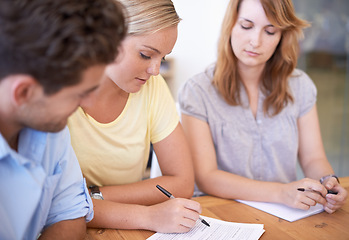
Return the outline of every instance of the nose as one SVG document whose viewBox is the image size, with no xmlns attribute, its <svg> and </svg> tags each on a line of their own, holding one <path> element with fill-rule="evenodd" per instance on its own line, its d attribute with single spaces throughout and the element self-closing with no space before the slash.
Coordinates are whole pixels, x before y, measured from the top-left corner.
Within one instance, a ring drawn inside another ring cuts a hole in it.
<svg viewBox="0 0 349 240">
<path fill-rule="evenodd" d="M 256 48 L 260 46 L 261 42 L 261 31 L 255 30 L 257 31 L 255 31 L 251 34 L 250 45 L 254 48 Z"/>
<path fill-rule="evenodd" d="M 151 62 L 151 63 L 147 69 L 147 73 L 152 75 L 154 76 L 158 75 L 160 71 L 160 67 L 161 61 L 155 61 Z"/>
</svg>

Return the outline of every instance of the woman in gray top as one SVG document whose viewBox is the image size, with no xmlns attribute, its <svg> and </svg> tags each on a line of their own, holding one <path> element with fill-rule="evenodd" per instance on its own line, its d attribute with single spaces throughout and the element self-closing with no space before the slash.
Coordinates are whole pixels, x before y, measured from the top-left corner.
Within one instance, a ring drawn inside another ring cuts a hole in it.
<svg viewBox="0 0 349 240">
<path fill-rule="evenodd" d="M 298 40 L 302 35 L 302 29 L 309 25 L 306 22 L 296 17 L 291 0 L 272 1 L 268 0 L 231 0 L 223 22 L 218 51 L 218 58 L 215 65 L 186 82 L 178 96 L 182 113 L 182 122 L 188 137 L 193 155 L 197 187 L 204 193 L 225 198 L 281 203 L 295 208 L 306 209 L 318 203 L 322 204 L 327 212 L 332 213 L 343 205 L 348 193 L 339 183 L 326 157 L 321 138 L 316 106 L 316 89 L 312 81 L 304 72 L 295 69 L 298 51 Z M 297 158 L 306 177 L 297 181 L 296 174 Z M 297 191 L 298 187 L 313 191 Z M 339 194 L 328 194 L 328 189 Z"/>
</svg>

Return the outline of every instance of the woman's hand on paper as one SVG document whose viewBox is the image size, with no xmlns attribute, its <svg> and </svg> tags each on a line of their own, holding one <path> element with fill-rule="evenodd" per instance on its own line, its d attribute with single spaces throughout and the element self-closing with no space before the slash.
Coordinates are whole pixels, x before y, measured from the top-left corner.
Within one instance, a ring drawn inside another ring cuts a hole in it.
<svg viewBox="0 0 349 240">
<path fill-rule="evenodd" d="M 191 228 L 195 226 L 196 221 L 199 219 L 199 215 L 202 211 L 199 203 L 195 201 L 187 199 L 181 198 L 177 198 L 173 199 L 170 199 L 164 202 L 155 205 L 149 206 L 150 219 L 149 220 L 149 226 L 145 229 L 150 229 L 157 232 L 168 233 L 177 233 L 188 232 Z"/>
</svg>

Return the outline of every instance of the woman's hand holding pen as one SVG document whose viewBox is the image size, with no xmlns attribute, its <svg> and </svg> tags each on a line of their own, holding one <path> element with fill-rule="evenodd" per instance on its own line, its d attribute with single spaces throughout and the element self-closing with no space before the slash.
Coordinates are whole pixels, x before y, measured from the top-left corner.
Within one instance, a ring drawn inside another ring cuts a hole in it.
<svg viewBox="0 0 349 240">
<path fill-rule="evenodd" d="M 318 203 L 322 204 L 324 206 L 324 210 L 329 213 L 333 213 L 342 206 L 345 202 L 348 194 L 346 190 L 341 186 L 335 178 L 330 178 L 322 184 L 318 181 L 313 179 L 305 178 L 298 181 L 292 182 L 293 183 L 284 184 L 282 194 L 282 202 L 288 206 L 301 209 L 306 210 Z"/>
<path fill-rule="evenodd" d="M 318 181 L 307 178 L 303 179 L 283 185 L 281 193 L 281 202 L 291 207 L 306 210 L 315 205 L 319 203 L 325 206 L 327 202 L 326 199 L 327 189 Z M 300 191 L 296 189 L 304 187 L 305 191 Z"/>
<path fill-rule="evenodd" d="M 169 233 L 179 233 L 188 232 L 191 228 L 195 226 L 196 221 L 199 219 L 199 215 L 202 211 L 199 203 L 195 201 L 187 199 L 181 198 L 177 198 L 173 199 L 170 199 L 164 202 L 150 206 L 148 207 L 149 213 L 149 219 L 146 221 L 148 225 L 150 225 L 145 228 L 158 232 Z"/>
<path fill-rule="evenodd" d="M 323 186 L 328 190 L 330 190 L 337 193 L 338 194 L 327 194 L 326 197 L 326 203 L 324 206 L 324 210 L 329 213 L 333 213 L 334 212 L 342 206 L 345 202 L 347 198 L 348 194 L 346 190 L 340 185 L 336 178 L 332 177 L 327 179 L 323 182 Z"/>
</svg>

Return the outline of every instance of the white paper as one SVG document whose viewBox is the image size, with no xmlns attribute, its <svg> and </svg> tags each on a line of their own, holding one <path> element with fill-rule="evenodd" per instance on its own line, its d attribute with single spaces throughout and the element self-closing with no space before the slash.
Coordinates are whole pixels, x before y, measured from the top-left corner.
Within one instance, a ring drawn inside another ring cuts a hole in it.
<svg viewBox="0 0 349 240">
<path fill-rule="evenodd" d="M 289 207 L 285 205 L 281 204 L 273 203 L 259 202 L 240 200 L 235 200 L 237 201 L 253 207 L 273 215 L 288 221 L 291 222 L 310 216 L 319 213 L 323 211 L 323 206 L 320 204 L 315 204 L 317 205 L 311 207 L 307 210 L 303 210 Z"/>
<path fill-rule="evenodd" d="M 263 224 L 256 224 L 240 223 L 228 222 L 208 217 L 204 217 L 205 221 L 206 221 L 210 224 L 210 228 L 202 223 L 202 222 L 198 220 L 193 228 L 189 232 L 185 233 L 173 233 L 169 234 L 161 233 L 156 233 L 147 239 L 149 240 L 184 240 L 188 239 L 193 240 L 207 240 L 211 239 L 218 240 L 257 240 L 264 233 Z"/>
</svg>

